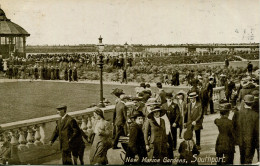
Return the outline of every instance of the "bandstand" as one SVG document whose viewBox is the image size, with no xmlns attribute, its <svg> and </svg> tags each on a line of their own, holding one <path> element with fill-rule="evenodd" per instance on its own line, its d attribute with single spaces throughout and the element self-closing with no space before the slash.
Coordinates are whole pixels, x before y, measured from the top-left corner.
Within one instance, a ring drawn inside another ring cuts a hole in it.
<svg viewBox="0 0 260 166">
<path fill-rule="evenodd" d="M 30 36 L 30 34 L 20 26 L 14 23 L 9 19 L 6 16 L 4 11 L 0 8 L 0 55 L 4 56 L 2 57 L 4 58 L 8 58 L 12 54 L 16 56 L 25 56 L 26 54 L 26 37 Z"/>
</svg>

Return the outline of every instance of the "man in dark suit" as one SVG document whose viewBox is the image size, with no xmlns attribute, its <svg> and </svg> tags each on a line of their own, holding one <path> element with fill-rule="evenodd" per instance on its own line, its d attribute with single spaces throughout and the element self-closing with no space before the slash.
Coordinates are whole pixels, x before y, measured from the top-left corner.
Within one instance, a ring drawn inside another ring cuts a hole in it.
<svg viewBox="0 0 260 166">
<path fill-rule="evenodd" d="M 126 135 L 125 130 L 127 118 L 127 108 L 125 104 L 126 99 L 124 95 L 123 95 L 124 93 L 122 89 L 116 89 L 111 93 L 113 94 L 117 97 L 118 97 L 115 107 L 113 118 L 114 123 L 115 127 L 115 137 L 113 147 L 113 149 L 119 149 L 119 147 L 117 146 L 120 136 L 124 136 Z"/>
<path fill-rule="evenodd" d="M 172 149 L 170 150 L 176 150 L 177 144 L 177 128 L 179 124 L 180 112 L 178 104 L 174 103 L 173 102 L 173 97 L 172 93 L 166 93 L 166 98 L 167 102 L 162 105 L 161 108 L 162 110 L 166 110 L 166 114 L 170 122 L 171 132 L 173 140 L 173 144 L 171 145 L 170 143 L 170 145 Z"/>
<path fill-rule="evenodd" d="M 66 113 L 67 109 L 67 106 L 63 105 L 64 106 L 59 106 L 56 108 L 58 113 L 61 118 L 58 120 L 57 125 L 55 129 L 51 138 L 50 145 L 52 145 L 59 136 L 60 149 L 62 152 L 62 161 L 64 165 L 72 165 L 71 152 L 73 156 L 82 156 L 80 155 L 84 153 L 85 145 L 82 136 L 81 130 L 78 125 L 75 119 L 74 119 Z M 75 161 L 74 159 L 74 164 L 76 164 Z"/>
<path fill-rule="evenodd" d="M 232 94 L 233 89 L 237 87 L 236 86 L 234 82 L 233 83 L 232 78 L 227 78 L 227 81 L 225 85 L 225 93 L 227 101 L 229 102 Z"/>
<path fill-rule="evenodd" d="M 241 164 L 252 164 L 252 162 L 254 155 L 256 149 L 259 150 L 259 114 L 256 112 L 252 110 L 252 106 L 255 101 L 254 100 L 254 96 L 252 95 L 245 95 L 244 99 L 244 103 L 242 108 L 234 114 L 233 119 L 232 118 L 235 134 L 236 142 L 239 146 L 240 152 L 240 160 Z"/>
<path fill-rule="evenodd" d="M 251 76 L 252 75 L 253 67 L 253 63 L 252 65 L 251 61 L 249 61 L 247 67 L 248 72 Z"/>
<path fill-rule="evenodd" d="M 209 77 L 209 82 L 207 87 L 208 97 L 209 95 L 209 99 L 208 102 L 209 100 L 210 109 L 210 113 L 213 114 L 214 114 L 214 110 L 213 95 L 213 90 L 214 84 L 213 86 L 214 77 L 210 76 L 212 77 Z"/>
<path fill-rule="evenodd" d="M 190 103 L 188 103 L 187 110 L 185 117 L 185 121 L 187 129 L 191 129 L 195 131 L 196 139 L 196 145 L 197 145 L 199 150 L 201 149 L 200 145 L 201 135 L 201 130 L 203 129 L 202 122 L 203 124 L 203 119 L 202 112 L 201 103 L 197 101 L 198 94 L 195 92 L 191 92 L 189 95 Z"/>
<path fill-rule="evenodd" d="M 162 105 L 167 102 L 166 99 L 166 93 L 162 88 L 162 84 L 163 83 L 159 82 L 156 84 L 158 89 L 158 93 L 156 99 L 157 97 L 157 101 L 160 101 L 161 106 Z"/>
</svg>

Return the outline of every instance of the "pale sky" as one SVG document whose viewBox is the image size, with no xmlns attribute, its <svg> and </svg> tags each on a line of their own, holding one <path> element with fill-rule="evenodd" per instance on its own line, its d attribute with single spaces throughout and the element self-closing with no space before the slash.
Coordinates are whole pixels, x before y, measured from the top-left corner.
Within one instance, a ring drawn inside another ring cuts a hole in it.
<svg viewBox="0 0 260 166">
<path fill-rule="evenodd" d="M 5 12 L 8 18 L 21 26 L 29 32 L 31 36 L 27 38 L 27 44 L 34 45 L 51 44 L 94 44 L 98 43 L 98 36 L 102 35 L 104 44 L 123 44 L 127 41 L 130 44 L 174 44 L 197 43 L 245 43 L 254 42 L 259 43 L 260 39 L 260 0 L 160 0 L 0 0 L 1 7 Z"/>
</svg>

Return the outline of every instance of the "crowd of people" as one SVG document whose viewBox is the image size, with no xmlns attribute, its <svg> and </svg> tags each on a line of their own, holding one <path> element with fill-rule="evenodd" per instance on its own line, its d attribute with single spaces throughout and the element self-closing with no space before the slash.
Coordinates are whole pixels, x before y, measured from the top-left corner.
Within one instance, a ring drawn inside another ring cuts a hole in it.
<svg viewBox="0 0 260 166">
<path fill-rule="evenodd" d="M 215 114 L 218 110 L 221 117 L 215 119 L 213 123 L 217 126 L 219 133 L 216 142 L 215 148 L 217 164 L 234 164 L 235 145 L 239 147 L 240 159 L 241 164 L 251 164 L 256 150 L 258 162 L 259 160 L 259 81 L 253 80 L 250 75 L 241 80 L 240 85 L 235 85 L 232 79 L 227 78 L 225 82 L 225 97 L 219 101 L 219 107 L 216 111 L 213 104 L 213 98 L 214 76 L 207 77 L 208 81 L 202 84 L 196 84 L 187 92 L 182 90 L 174 92 L 166 92 L 163 88 L 163 84 L 159 82 L 156 84 L 157 90 L 153 93 L 149 84 L 142 83 L 136 89 L 136 96 L 126 95 L 122 89 L 113 89 L 112 93 L 116 98 L 115 109 L 113 115 L 113 125 L 105 119 L 105 115 L 98 105 L 94 111 L 94 120 L 92 128 L 86 133 L 81 130 L 76 121 L 66 113 L 68 107 L 64 106 L 56 107 L 61 118 L 52 136 L 50 143 L 52 145 L 59 136 L 63 164 L 76 164 L 78 157 L 81 164 L 84 164 L 83 158 L 85 145 L 83 139 L 85 139 L 92 144 L 89 156 L 90 164 L 113 164 L 108 162 L 107 153 L 110 148 L 115 149 L 123 148 L 126 152 L 124 160 L 124 164 L 170 164 L 174 162 L 181 165 L 199 164 L 196 158 L 205 147 L 201 146 L 201 132 L 203 132 L 203 123 L 204 119 L 208 118 L 208 107 L 210 107 L 210 114 Z M 130 100 L 134 102 L 133 107 L 127 107 L 126 102 Z M 233 101 L 233 95 L 238 95 L 234 105 Z M 230 113 L 234 113 L 233 117 L 229 119 Z M 177 142 L 178 136 L 181 142 Z M 178 159 L 175 158 L 179 152 Z M 234 93 L 236 87 L 238 91 Z M 122 146 L 118 146 L 120 142 Z"/>
</svg>

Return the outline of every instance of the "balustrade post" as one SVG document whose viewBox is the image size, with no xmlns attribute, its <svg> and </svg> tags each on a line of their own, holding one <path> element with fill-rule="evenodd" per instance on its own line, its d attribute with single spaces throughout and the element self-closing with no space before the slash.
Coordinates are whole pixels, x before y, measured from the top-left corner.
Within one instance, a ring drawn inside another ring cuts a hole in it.
<svg viewBox="0 0 260 166">
<path fill-rule="evenodd" d="M 18 145 L 19 150 L 23 150 L 26 149 L 26 143 L 25 134 L 23 130 L 21 128 L 19 131 L 19 137 L 18 142 L 19 140 L 19 147 Z"/>
<path fill-rule="evenodd" d="M 13 130 L 12 130 L 8 133 L 10 133 L 11 139 L 10 144 L 11 142 L 11 152 L 12 164 L 20 164 L 20 159 L 18 153 L 18 144 L 19 146 L 17 131 Z"/>
<path fill-rule="evenodd" d="M 40 127 L 36 125 L 34 128 L 35 132 L 35 140 L 34 144 L 37 146 L 44 144 L 41 142 L 40 128 Z"/>
<path fill-rule="evenodd" d="M 27 133 L 28 131 L 27 137 L 26 141 L 27 139 L 27 147 L 29 148 L 33 146 L 34 146 L 33 141 L 34 141 L 33 134 L 33 129 L 30 127 L 28 127 Z"/>
<path fill-rule="evenodd" d="M 19 143 L 17 137 L 16 131 L 12 130 L 10 131 L 11 139 L 10 143 L 13 145 L 18 145 Z"/>
<path fill-rule="evenodd" d="M 48 143 L 47 142 L 46 138 L 46 134 L 45 131 L 46 133 L 45 129 L 45 125 L 47 124 L 40 124 L 40 128 L 39 129 L 41 130 L 39 130 L 41 138 L 40 141 L 44 144 Z"/>
</svg>

